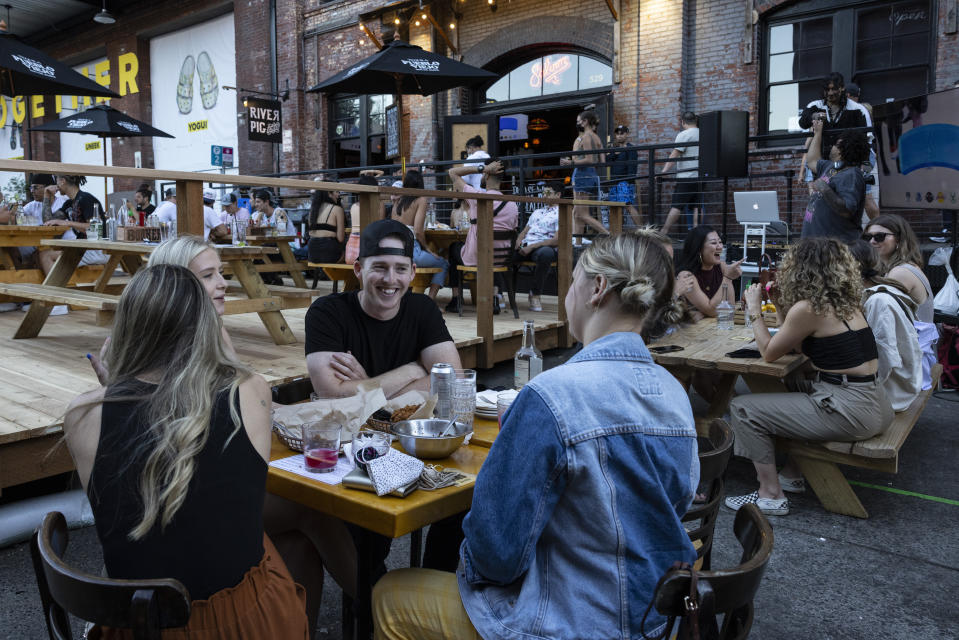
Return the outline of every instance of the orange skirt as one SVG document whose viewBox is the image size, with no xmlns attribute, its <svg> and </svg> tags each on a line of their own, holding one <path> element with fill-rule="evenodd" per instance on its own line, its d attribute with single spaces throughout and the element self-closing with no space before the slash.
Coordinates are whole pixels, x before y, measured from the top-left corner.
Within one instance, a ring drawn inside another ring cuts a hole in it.
<svg viewBox="0 0 959 640">
<path fill-rule="evenodd" d="M 223 640 L 308 639 L 308 622 L 305 609 L 306 595 L 303 587 L 294 582 L 278 552 L 264 533 L 264 556 L 260 563 L 250 569 L 236 586 L 219 591 L 206 600 L 196 600 L 191 603 L 191 617 L 186 627 L 167 629 L 162 632 L 162 640 Z M 88 636 L 89 640 L 130 640 L 133 632 L 126 629 L 100 628 L 94 627 Z"/>
</svg>

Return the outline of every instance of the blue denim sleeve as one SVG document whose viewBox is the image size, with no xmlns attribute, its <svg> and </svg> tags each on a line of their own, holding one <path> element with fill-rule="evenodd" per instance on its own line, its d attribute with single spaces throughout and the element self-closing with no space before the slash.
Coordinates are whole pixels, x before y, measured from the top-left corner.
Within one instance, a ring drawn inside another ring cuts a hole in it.
<svg viewBox="0 0 959 640">
<path fill-rule="evenodd" d="M 514 582 L 527 571 L 537 542 L 566 486 L 567 456 L 555 418 L 539 394 L 527 386 L 519 395 L 505 416 L 502 429 L 495 441 L 477 479 L 471 509 L 463 524 L 465 538 L 461 550 L 466 579 L 472 584 L 483 583 L 506 584 Z"/>
</svg>

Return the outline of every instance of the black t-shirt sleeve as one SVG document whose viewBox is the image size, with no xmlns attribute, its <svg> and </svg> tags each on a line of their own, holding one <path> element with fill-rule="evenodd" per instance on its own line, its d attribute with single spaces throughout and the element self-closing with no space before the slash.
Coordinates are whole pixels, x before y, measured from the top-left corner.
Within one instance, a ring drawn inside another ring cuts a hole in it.
<svg viewBox="0 0 959 640">
<path fill-rule="evenodd" d="M 95 209 L 94 205 L 97 205 L 102 215 L 102 208 L 98 199 L 88 192 L 80 191 L 77 195 L 73 202 L 76 217 L 76 221 L 85 223 L 90 221 L 94 216 Z"/>
<path fill-rule="evenodd" d="M 348 312 L 347 306 L 339 295 L 334 294 L 317 299 L 310 307 L 305 317 L 305 355 L 317 352 L 340 352 L 345 350 L 346 338 L 342 322 L 342 318 L 346 317 Z"/>
<path fill-rule="evenodd" d="M 437 344 L 453 340 L 446 325 L 441 312 L 436 304 L 426 296 L 421 294 L 414 294 L 411 298 L 410 303 L 416 305 L 416 312 L 418 335 L 418 351 Z"/>
</svg>

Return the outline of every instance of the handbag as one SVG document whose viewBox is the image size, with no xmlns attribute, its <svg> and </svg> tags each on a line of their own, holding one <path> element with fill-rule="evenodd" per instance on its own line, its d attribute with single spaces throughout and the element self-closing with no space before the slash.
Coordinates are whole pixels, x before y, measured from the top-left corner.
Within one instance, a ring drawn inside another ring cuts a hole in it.
<svg viewBox="0 0 959 640">
<path fill-rule="evenodd" d="M 693 566 L 688 563 L 676 561 L 659 580 L 653 592 L 653 596 L 644 613 L 640 625 L 640 632 L 643 640 L 662 640 L 669 638 L 677 616 L 669 616 L 662 632 L 654 637 L 646 636 L 645 629 L 646 619 L 657 598 L 658 593 L 668 578 L 678 571 L 688 571 L 690 575 L 690 593 L 684 597 L 684 610 L 676 636 L 677 640 L 718 640 L 719 631 L 715 616 L 715 594 L 709 582 L 700 582 L 698 573 Z"/>
</svg>

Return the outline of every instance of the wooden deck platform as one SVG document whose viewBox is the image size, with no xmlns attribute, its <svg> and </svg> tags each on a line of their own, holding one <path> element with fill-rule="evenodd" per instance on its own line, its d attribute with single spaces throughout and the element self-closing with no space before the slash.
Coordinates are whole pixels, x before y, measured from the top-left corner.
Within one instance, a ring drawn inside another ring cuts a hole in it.
<svg viewBox="0 0 959 640">
<path fill-rule="evenodd" d="M 23 316 L 23 311 L 0 312 L 0 374 L 4 383 L 0 387 L 0 489 L 73 469 L 65 447 L 54 447 L 60 439 L 63 412 L 74 396 L 99 384 L 85 354 L 98 352 L 111 328 L 96 326 L 96 312 L 91 310 L 71 310 L 67 315 L 50 317 L 39 337 L 22 340 L 12 338 Z M 307 376 L 302 338 L 306 310 L 302 308 L 282 311 L 291 329 L 302 341 L 291 345 L 275 345 L 258 317 L 252 314 L 224 316 L 224 322 L 240 358 L 274 385 L 292 381 Z M 544 349 L 556 346 L 563 326 L 557 319 L 556 297 L 543 296 L 544 312 L 527 312 L 525 296 L 520 296 L 520 319 L 516 320 L 508 310 L 494 317 L 494 362 L 509 360 L 520 346 L 523 319 L 532 319 L 536 322 L 538 348 Z M 474 367 L 482 340 L 476 333 L 475 308 L 468 306 L 462 318 L 455 314 L 443 314 L 460 352 L 464 367 Z M 441 308 L 449 301 L 449 289 L 440 293 Z M 320 282 L 318 288 L 325 294 L 331 290 L 331 282 Z"/>
</svg>

